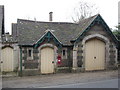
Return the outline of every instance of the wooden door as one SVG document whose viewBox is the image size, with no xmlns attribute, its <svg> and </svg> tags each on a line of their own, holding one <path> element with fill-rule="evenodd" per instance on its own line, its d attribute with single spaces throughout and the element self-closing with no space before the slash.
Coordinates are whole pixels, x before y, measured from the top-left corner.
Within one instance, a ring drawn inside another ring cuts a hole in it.
<svg viewBox="0 0 120 90">
<path fill-rule="evenodd" d="M 46 48 L 41 49 L 41 72 L 42 74 L 53 73 L 54 71 L 54 62 L 53 64 L 54 58 L 54 49 L 49 47 L 44 47 Z"/>
<path fill-rule="evenodd" d="M 2 54 L 1 52 L 2 59 L 2 63 L 3 61 L 2 65 L 1 69 L 2 67 L 2 71 L 8 71 L 6 72 L 13 71 L 14 66 L 12 65 L 14 65 L 13 62 L 14 64 L 13 59 L 13 49 L 11 47 L 7 47 L 3 49 L 2 50 Z"/>
<path fill-rule="evenodd" d="M 94 39 L 88 40 L 85 45 L 85 70 L 100 70 L 104 69 L 105 65 L 104 67 L 105 63 L 105 43 L 102 41 L 95 38 Z"/>
</svg>

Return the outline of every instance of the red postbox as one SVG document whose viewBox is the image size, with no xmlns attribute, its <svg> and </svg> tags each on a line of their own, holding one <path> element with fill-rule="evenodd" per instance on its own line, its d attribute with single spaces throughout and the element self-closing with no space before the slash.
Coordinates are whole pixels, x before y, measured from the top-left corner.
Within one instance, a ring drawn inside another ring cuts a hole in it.
<svg viewBox="0 0 120 90">
<path fill-rule="evenodd" d="M 58 59 L 57 63 L 60 64 L 61 64 L 61 56 L 59 55 L 58 54 L 57 61 Z"/>
</svg>

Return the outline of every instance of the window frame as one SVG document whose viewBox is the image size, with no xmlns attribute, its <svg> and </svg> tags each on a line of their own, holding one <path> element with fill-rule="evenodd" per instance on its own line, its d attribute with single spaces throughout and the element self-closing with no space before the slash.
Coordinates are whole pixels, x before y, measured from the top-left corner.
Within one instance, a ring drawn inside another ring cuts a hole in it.
<svg viewBox="0 0 120 90">
<path fill-rule="evenodd" d="M 27 59 L 29 60 L 33 60 L 33 49 L 32 48 L 28 48 L 27 51 Z M 30 54 L 31 51 L 31 56 Z M 30 51 L 30 52 L 29 53 L 29 51 Z"/>
<path fill-rule="evenodd" d="M 67 59 L 68 58 L 67 55 L 67 48 L 63 48 L 62 51 L 62 59 Z"/>
</svg>

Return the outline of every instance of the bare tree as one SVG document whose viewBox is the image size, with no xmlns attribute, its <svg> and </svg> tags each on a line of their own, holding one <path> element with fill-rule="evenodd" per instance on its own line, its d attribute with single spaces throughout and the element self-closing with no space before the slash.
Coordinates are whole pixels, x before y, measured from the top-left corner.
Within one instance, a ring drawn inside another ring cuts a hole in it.
<svg viewBox="0 0 120 90">
<path fill-rule="evenodd" d="M 79 2 L 79 5 L 75 8 L 74 9 L 74 16 L 72 16 L 72 20 L 76 23 L 77 23 L 83 19 L 87 18 L 98 13 L 98 9 L 94 3 L 92 6 L 92 4 L 85 2 Z"/>
</svg>

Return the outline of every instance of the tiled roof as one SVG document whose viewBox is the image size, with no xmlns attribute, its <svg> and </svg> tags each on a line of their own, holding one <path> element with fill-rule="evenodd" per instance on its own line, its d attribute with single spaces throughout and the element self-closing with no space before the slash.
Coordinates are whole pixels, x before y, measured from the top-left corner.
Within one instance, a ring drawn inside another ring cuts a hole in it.
<svg viewBox="0 0 120 90">
<path fill-rule="evenodd" d="M 71 45 L 71 42 L 69 41 L 77 39 L 82 32 L 89 26 L 98 15 L 94 15 L 96 16 L 93 16 L 89 18 L 85 19 L 80 22 L 79 23 L 79 24 L 74 23 L 62 22 L 42 22 L 36 21 L 26 20 L 18 19 L 17 23 L 18 39 L 19 45 L 33 45 L 35 43 L 45 34 L 46 30 L 49 30 L 47 29 L 51 30 L 51 31 L 63 45 Z"/>
<path fill-rule="evenodd" d="M 12 35 L 8 35 L 4 34 L 6 35 L 2 35 L 2 43 L 17 43 L 16 37 L 15 39 Z"/>
</svg>

